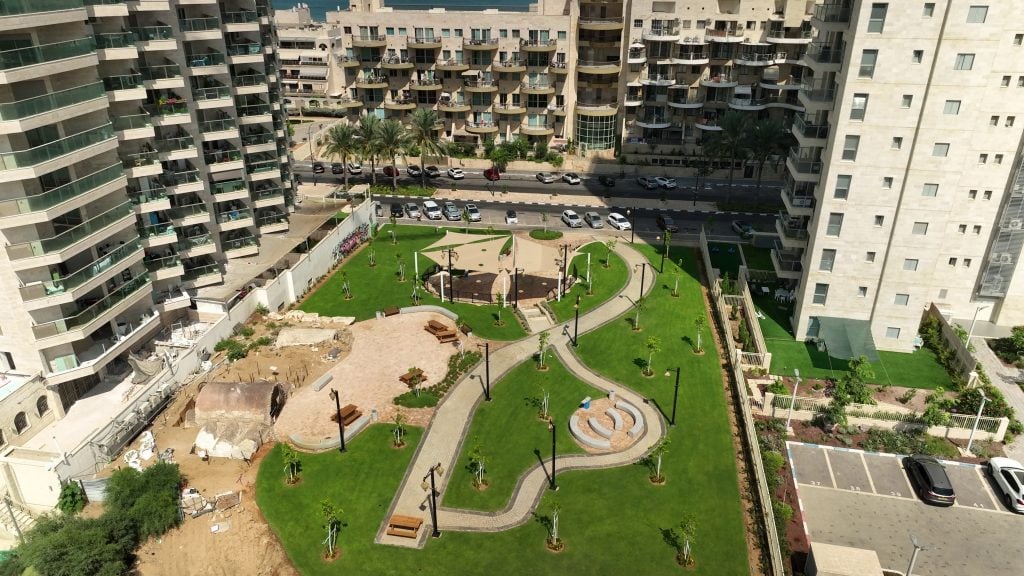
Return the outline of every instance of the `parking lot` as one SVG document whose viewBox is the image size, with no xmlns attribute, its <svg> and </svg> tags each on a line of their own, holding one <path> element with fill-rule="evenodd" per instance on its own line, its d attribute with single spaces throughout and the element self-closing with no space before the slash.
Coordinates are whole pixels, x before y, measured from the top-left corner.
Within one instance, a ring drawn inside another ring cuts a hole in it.
<svg viewBox="0 0 1024 576">
<path fill-rule="evenodd" d="M 1024 518 L 1007 510 L 1000 502 L 997 490 L 981 466 L 945 461 L 946 470 L 957 495 L 957 502 L 951 509 L 929 506 L 918 499 L 903 469 L 900 456 L 798 443 L 788 443 L 789 458 L 796 484 L 809 540 L 876 550 L 884 568 L 905 571 L 912 551 L 911 535 L 927 548 L 918 557 L 915 574 L 954 576 L 1018 574 L 1022 572 L 1019 541 Z"/>
</svg>

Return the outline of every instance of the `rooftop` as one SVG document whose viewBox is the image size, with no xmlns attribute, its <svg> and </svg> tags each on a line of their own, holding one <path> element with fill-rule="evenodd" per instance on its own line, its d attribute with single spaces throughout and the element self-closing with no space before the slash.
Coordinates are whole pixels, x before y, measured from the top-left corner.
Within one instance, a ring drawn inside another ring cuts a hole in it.
<svg viewBox="0 0 1024 576">
<path fill-rule="evenodd" d="M 0 401 L 4 400 L 23 386 L 37 378 L 38 374 L 29 375 L 10 372 L 4 372 L 0 371 Z"/>
</svg>

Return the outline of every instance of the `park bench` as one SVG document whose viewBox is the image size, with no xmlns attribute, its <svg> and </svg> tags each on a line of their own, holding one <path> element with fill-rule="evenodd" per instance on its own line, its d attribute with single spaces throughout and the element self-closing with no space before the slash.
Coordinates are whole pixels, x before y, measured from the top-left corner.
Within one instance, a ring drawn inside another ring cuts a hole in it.
<svg viewBox="0 0 1024 576">
<path fill-rule="evenodd" d="M 400 309 L 396 307 L 387 307 L 389 308 L 384 308 L 383 311 L 384 316 L 391 316 L 400 314 Z"/>
<path fill-rule="evenodd" d="M 606 439 L 601 439 L 595 438 L 585 433 L 580 429 L 579 422 L 579 415 L 573 414 L 570 418 L 570 430 L 573 436 L 580 442 L 592 448 L 609 450 L 607 449 L 611 449 L 611 443 Z"/>
<path fill-rule="evenodd" d="M 346 426 L 350 425 L 359 418 L 362 414 L 354 404 L 345 405 L 341 410 L 341 417 L 343 422 Z"/>
<path fill-rule="evenodd" d="M 440 344 L 447 343 L 457 341 L 459 338 L 457 332 L 453 330 L 447 330 L 449 331 L 442 332 L 435 335 Z"/>
<path fill-rule="evenodd" d="M 627 433 L 630 437 L 635 438 L 639 436 L 643 431 L 645 427 L 643 416 L 639 409 L 631 404 L 624 401 L 619 401 L 614 405 L 618 409 L 628 413 L 634 419 L 634 424 Z"/>
<path fill-rule="evenodd" d="M 419 529 L 424 521 L 419 518 L 401 515 L 393 515 L 390 519 L 388 524 L 387 533 L 389 535 L 408 538 L 416 538 Z"/>
<path fill-rule="evenodd" d="M 622 430 L 624 425 L 622 417 L 619 411 L 613 408 L 608 408 L 604 413 L 609 416 L 613 420 L 614 430 Z"/>
<path fill-rule="evenodd" d="M 428 379 L 421 369 L 416 371 L 410 371 L 406 373 L 399 377 L 399 380 L 405 384 L 411 386 L 414 379 L 418 376 L 419 378 L 419 383 L 422 384 Z"/>
<path fill-rule="evenodd" d="M 430 320 L 425 326 L 425 330 L 436 336 L 441 333 L 451 331 L 449 327 L 442 323 L 435 320 Z"/>
<path fill-rule="evenodd" d="M 610 439 L 613 435 L 613 431 L 606 428 L 598 421 L 596 417 L 588 417 L 588 423 L 592 430 L 602 437 Z"/>
</svg>

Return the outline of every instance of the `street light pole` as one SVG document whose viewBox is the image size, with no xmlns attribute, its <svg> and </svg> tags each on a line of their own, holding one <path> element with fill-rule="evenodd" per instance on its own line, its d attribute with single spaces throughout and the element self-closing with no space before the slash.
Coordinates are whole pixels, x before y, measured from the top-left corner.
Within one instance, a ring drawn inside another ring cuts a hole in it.
<svg viewBox="0 0 1024 576">
<path fill-rule="evenodd" d="M 432 525 L 433 529 L 432 534 L 433 539 L 441 537 L 441 532 L 438 527 L 437 516 L 437 493 L 435 481 L 435 470 L 438 475 L 443 475 L 443 469 L 439 462 L 429 469 L 428 474 L 423 478 L 425 484 L 428 476 L 430 480 L 429 488 L 430 490 L 430 506 Z"/>
<path fill-rule="evenodd" d="M 677 366 L 677 370 L 675 379 L 675 383 L 673 401 L 672 416 L 670 424 L 673 428 L 676 424 L 676 418 L 678 395 L 679 388 L 680 382 L 680 376 L 681 368 Z"/>
<path fill-rule="evenodd" d="M 794 408 L 798 388 L 801 381 L 799 369 L 794 369 L 795 381 L 794 387 L 792 395 L 786 424 L 787 434 L 789 430 Z"/>
<path fill-rule="evenodd" d="M 970 346 L 971 339 L 973 336 L 974 331 L 978 317 L 981 311 L 991 307 L 990 303 L 985 305 L 980 305 L 977 307 L 968 333 L 966 346 Z"/>
<path fill-rule="evenodd" d="M 641 276 L 640 293 L 638 299 L 643 299 L 643 293 L 645 281 L 646 263 L 645 261 L 640 264 L 641 268 Z"/>
<path fill-rule="evenodd" d="M 518 288 L 518 280 L 521 269 L 515 267 L 514 274 L 514 308 L 518 310 L 519 291 Z M 524 274 L 526 272 L 522 269 Z"/>
<path fill-rule="evenodd" d="M 339 452 L 342 453 L 346 452 L 346 447 L 344 433 L 344 424 L 340 410 L 340 396 L 336 389 L 331 388 L 330 396 L 334 399 L 336 406 L 336 415 L 338 423 L 340 444 L 339 448 Z"/>
<path fill-rule="evenodd" d="M 550 486 L 550 490 L 558 490 L 556 479 L 556 437 L 557 425 L 556 427 L 553 417 L 548 425 L 552 433 L 552 464 Z"/>
<path fill-rule="evenodd" d="M 966 453 L 970 454 L 973 441 L 977 428 L 978 428 L 983 411 L 988 399 L 985 394 L 983 388 L 979 388 L 978 390 L 981 396 L 981 402 L 977 413 L 975 422 L 972 428 L 966 449 Z"/>
<path fill-rule="evenodd" d="M 912 534 L 911 538 L 914 549 L 910 561 L 906 574 L 906 576 L 912 576 L 912 572 L 916 563 L 917 557 L 919 552 L 928 549 L 920 545 L 916 538 Z"/>
<path fill-rule="evenodd" d="M 565 294 L 568 282 L 568 249 L 569 245 L 567 244 L 563 244 L 563 248 L 562 271 L 563 269 L 562 278 L 563 280 L 561 288 L 561 296 L 564 296 Z"/>
<path fill-rule="evenodd" d="M 580 295 L 577 295 L 576 302 L 575 307 L 574 305 L 575 313 L 574 327 L 573 346 L 578 348 L 578 327 L 579 315 L 580 299 Z"/>
<path fill-rule="evenodd" d="M 307 138 L 309 142 L 310 152 L 310 157 L 312 163 L 316 161 L 313 143 L 312 134 L 313 124 L 311 123 L 307 130 Z"/>
<path fill-rule="evenodd" d="M 452 273 L 452 254 L 453 250 L 450 248 L 447 250 L 448 254 L 448 261 L 449 283 L 449 302 L 454 304 L 454 289 Z M 443 277 L 442 282 L 443 284 Z"/>
<path fill-rule="evenodd" d="M 489 351 L 489 342 L 484 342 L 485 352 L 485 401 L 491 401 L 490 388 L 490 374 Z"/>
<path fill-rule="evenodd" d="M 627 211 L 627 215 L 630 216 L 631 232 L 630 244 L 634 244 L 636 226 L 635 225 L 635 218 L 636 208 Z"/>
</svg>

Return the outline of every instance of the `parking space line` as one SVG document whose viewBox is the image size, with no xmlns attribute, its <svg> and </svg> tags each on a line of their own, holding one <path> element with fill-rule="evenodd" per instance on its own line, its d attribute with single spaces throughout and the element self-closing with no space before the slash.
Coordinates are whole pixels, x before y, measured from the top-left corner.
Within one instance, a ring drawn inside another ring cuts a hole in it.
<svg viewBox="0 0 1024 576">
<path fill-rule="evenodd" d="M 825 459 L 831 482 L 833 487 L 838 487 L 828 454 L 829 450 L 822 450 Z"/>
<path fill-rule="evenodd" d="M 989 497 L 992 502 L 994 510 L 998 511 L 1002 510 L 1003 506 L 998 500 L 992 491 L 987 478 L 985 474 L 982 471 L 980 466 L 976 470 L 979 480 L 985 492 Z"/>
<path fill-rule="evenodd" d="M 873 493 L 877 493 L 870 470 L 868 466 L 863 452 L 860 453 L 860 458 L 865 470 L 870 488 Z"/>
<path fill-rule="evenodd" d="M 899 464 L 902 472 L 902 476 L 907 486 L 909 494 L 916 498 L 917 496 L 917 492 L 911 482 L 904 466 L 902 459 L 897 458 L 897 461 Z"/>
</svg>

